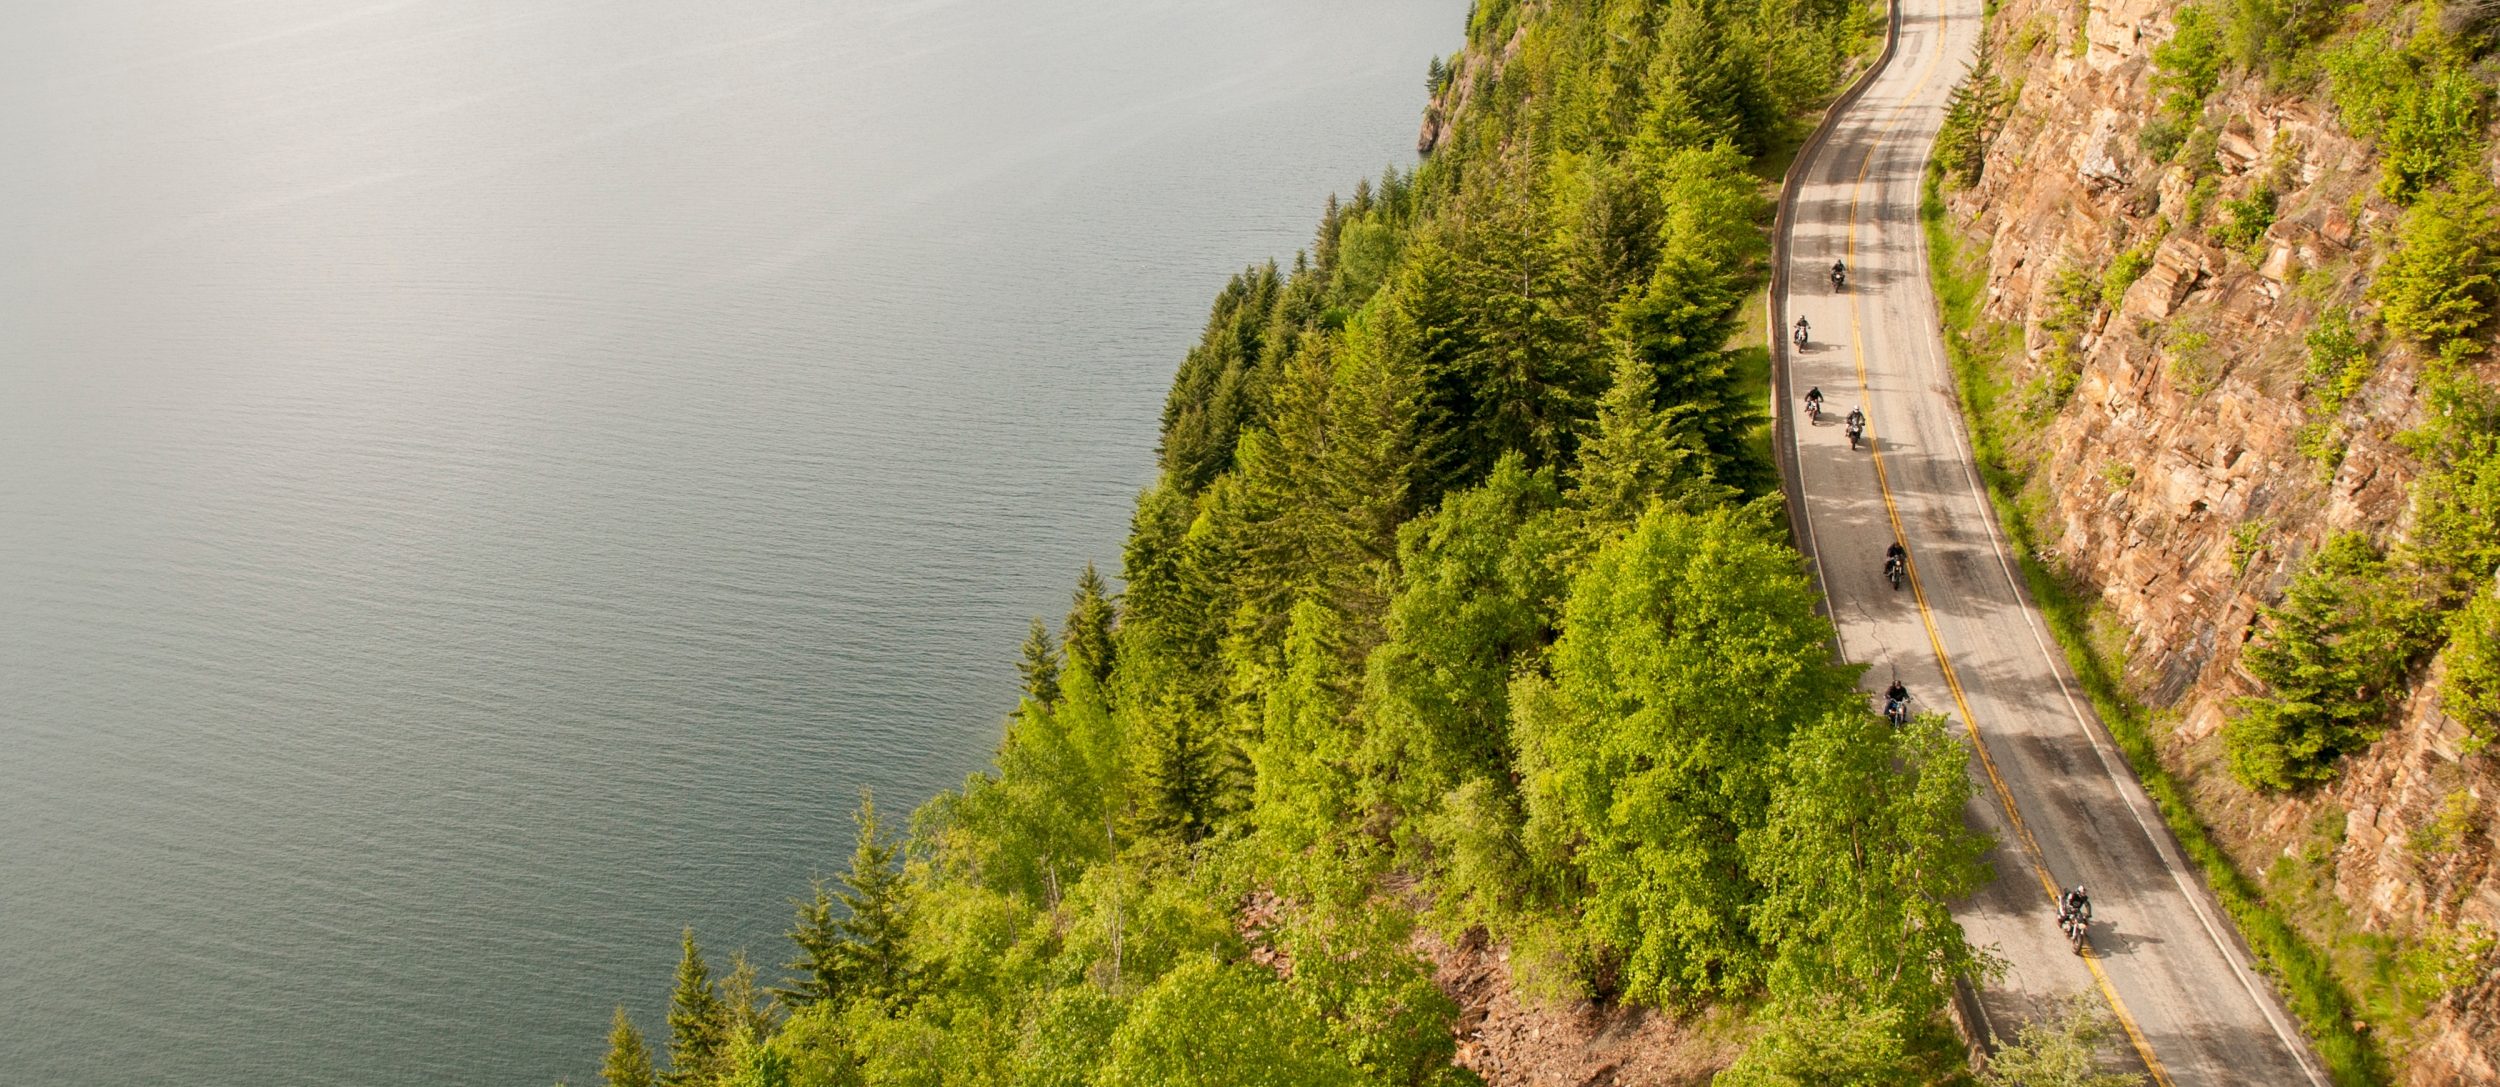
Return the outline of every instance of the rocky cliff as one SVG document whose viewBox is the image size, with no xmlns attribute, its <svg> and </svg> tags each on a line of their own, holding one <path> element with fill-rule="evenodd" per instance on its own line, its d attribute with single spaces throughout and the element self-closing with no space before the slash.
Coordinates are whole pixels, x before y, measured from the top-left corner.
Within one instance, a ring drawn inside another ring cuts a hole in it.
<svg viewBox="0 0 2500 1087">
<path fill-rule="evenodd" d="M 2227 772 L 2222 733 L 2238 699 L 2268 695 L 2243 665 L 2242 650 L 2308 557 L 2339 531 L 2399 544 L 2412 526 L 2409 486 L 2422 469 L 2397 437 L 2423 421 L 2425 358 L 2383 336 L 2338 396 L 2317 395 L 2305 339 L 2325 319 L 2369 326 L 2369 286 L 2402 210 L 2381 193 L 2379 150 L 2342 128 L 2318 78 L 2272 80 L 2226 69 L 2181 152 L 2162 125 L 2167 90 L 2152 53 L 2177 32 L 2181 5 L 2172 0 L 2008 0 L 1994 13 L 1987 45 L 2004 102 L 1983 136 L 1976 178 L 1947 184 L 1946 225 L 1963 239 L 1964 274 L 1985 277 L 1976 338 L 1999 393 L 1993 413 L 2041 562 L 2096 606 L 2098 650 L 2122 669 L 2127 693 L 2147 710 L 2162 761 L 2233 862 L 2332 963 L 2395 1082 L 2500 1083 L 2500 976 L 2474 936 L 2500 927 L 2490 803 L 2495 767 L 2442 708 L 2440 658 L 2415 671 L 2377 743 L 2343 761 L 2331 784 L 2290 794 L 2248 789 Z M 2246 210 L 2270 199 L 2275 213 L 2260 232 Z M 2415 11 L 2370 10 L 2366 19 L 2414 19 Z"/>
</svg>

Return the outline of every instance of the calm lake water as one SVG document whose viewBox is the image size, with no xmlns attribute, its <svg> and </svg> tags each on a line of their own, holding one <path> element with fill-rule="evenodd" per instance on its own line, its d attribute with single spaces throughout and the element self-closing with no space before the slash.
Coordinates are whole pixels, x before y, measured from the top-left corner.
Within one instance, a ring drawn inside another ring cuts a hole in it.
<svg viewBox="0 0 2500 1087">
<path fill-rule="evenodd" d="M 0 609 L 0 1082 L 60 1087 L 590 1083 L 616 1003 L 657 1032 L 680 925 L 777 966 L 791 897 L 847 858 L 852 798 L 869 783 L 899 812 L 983 765 L 1015 695 L 1012 661 L 1030 615 L 1057 616 L 1088 557 L 1115 570 L 1131 499 L 1148 479 L 1163 388 L 1228 272 L 1305 246 L 1325 195 L 1411 158 L 1428 58 L 1457 47 L 1466 0 L 960 0 L 101 2 L 12 6 L 0 49 Z"/>
</svg>

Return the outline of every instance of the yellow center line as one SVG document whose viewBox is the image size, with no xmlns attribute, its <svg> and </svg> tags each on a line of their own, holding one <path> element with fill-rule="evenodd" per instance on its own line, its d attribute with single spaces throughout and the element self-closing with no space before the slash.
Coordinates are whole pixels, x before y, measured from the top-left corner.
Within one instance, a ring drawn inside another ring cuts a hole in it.
<svg viewBox="0 0 2500 1087">
<path fill-rule="evenodd" d="M 1944 646 L 1913 558 L 1905 558 L 1909 584 L 1932 650 L 1951 695 L 1964 720 L 1969 739 L 2042 889 L 2055 904 L 2061 890 L 2047 869 L 2044 853 L 2025 822 L 1979 731 L 1973 711 Z M 2155 1080 L 2164 1087 L 2176 1087 L 2094 953 L 2087 944 L 2081 956 L 2114 1014 Z M 1931 78 L 1944 56 L 1943 35 L 1939 31 L 1937 53 L 1877 136 L 1854 179 L 1843 258 L 1854 261 L 1859 222 L 1858 211 L 1864 179 L 1878 149 Z M 1906 535 L 1869 414 L 1865 432 L 1890 526 L 1906 552 Z M 1847 307 L 1861 403 L 1871 403 L 1858 304 L 1854 298 Z"/>
</svg>

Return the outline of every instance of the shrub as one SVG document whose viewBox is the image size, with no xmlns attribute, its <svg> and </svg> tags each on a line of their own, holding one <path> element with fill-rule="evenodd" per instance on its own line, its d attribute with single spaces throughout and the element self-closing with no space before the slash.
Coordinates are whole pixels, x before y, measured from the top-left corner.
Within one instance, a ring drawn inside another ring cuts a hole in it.
<svg viewBox="0 0 2500 1087">
<path fill-rule="evenodd" d="M 2192 119 L 2200 112 L 2203 102 L 2217 89 L 2225 63 L 2223 26 L 2210 10 L 2200 4 L 2182 8 L 2173 16 L 2176 30 L 2172 38 L 2153 49 L 2152 58 L 2157 69 L 2156 86 L 2166 92 L 2163 109 L 2172 116 Z"/>
<path fill-rule="evenodd" d="M 2451 57 L 2417 46 L 2394 48 L 2385 31 L 2373 29 L 2354 38 L 2325 58 L 2334 101 L 2345 126 L 2355 134 L 2380 142 L 2383 155 L 2382 193 L 2400 203 L 2409 203 L 2444 180 L 2466 174 L 2479 155 L 2484 93 L 2481 83 Z"/>
<path fill-rule="evenodd" d="M 2251 249 L 2262 242 L 2265 232 L 2273 224 L 2277 211 L 2277 193 L 2269 186 L 2259 186 L 2245 198 L 2226 200 L 2223 204 L 2225 221 L 2213 230 L 2213 238 L 2227 249 Z"/>
<path fill-rule="evenodd" d="M 2182 222 L 2192 231 L 2201 227 L 2206 214 L 2219 194 L 2219 179 L 2208 176 L 2199 181 L 2190 191 L 2182 216 Z M 2209 131 L 2201 129 L 2190 140 L 2189 159 L 2194 162 L 2196 144 L 2201 140 L 2206 146 L 2204 156 L 2210 160 L 2212 138 Z"/>
<path fill-rule="evenodd" d="M 2433 193 L 2408 212 L 2399 227 L 2397 247 L 2381 269 L 2370 295 L 2384 306 L 2382 317 L 2391 329 L 2434 351 L 2474 331 L 2487 320 L 2500 280 L 2500 215 L 2496 215 L 2492 191 L 2486 183 L 2472 182 L 2456 190 Z"/>
<path fill-rule="evenodd" d="M 2326 313 L 2305 336 L 2308 358 L 2306 369 L 2307 381 L 2322 410 L 2329 414 L 2340 412 L 2345 401 L 2360 389 L 2372 374 L 2374 366 L 2344 311 Z"/>
<path fill-rule="evenodd" d="M 1984 166 L 1987 147 L 1997 132 L 2010 97 L 1995 77 L 1991 55 L 1983 49 L 1974 64 L 1951 92 L 1945 117 L 1935 142 L 1932 159 L 1946 176 L 1963 185 L 1976 183 Z"/>
<path fill-rule="evenodd" d="M 2269 697 L 2237 699 L 2238 716 L 2226 725 L 2225 742 L 2234 775 L 2250 786 L 2287 791 L 2332 779 L 2336 760 L 2377 740 L 2385 712 L 2432 633 L 2432 612 L 2410 594 L 2379 551 L 2364 536 L 2345 534 L 2334 537 L 2295 580 L 2282 606 L 2262 612 L 2264 627 L 2242 654 L 2243 667 L 2269 689 Z"/>
<path fill-rule="evenodd" d="M 2220 367 L 2210 351 L 2210 336 L 2202 332 L 2190 332 L 2175 337 L 2164 351 L 2172 382 L 2191 396 L 2199 396 L 2210 390 L 2220 375 Z"/>
<path fill-rule="evenodd" d="M 2449 644 L 2443 703 L 2445 710 L 2467 726 L 2478 749 L 2500 731 L 2500 595 L 2482 594 L 2450 617 L 2447 626 Z"/>
<path fill-rule="evenodd" d="M 2157 221 L 2154 230 L 2138 244 L 2117 256 L 2103 276 L 2100 294 L 2102 304 L 2114 310 L 2119 306 L 2126 291 L 2152 267 L 2158 246 L 2166 232 L 2167 224 Z"/>
<path fill-rule="evenodd" d="M 2149 119 L 2137 133 L 2138 149 L 2156 164 L 2167 163 L 2186 139 L 2190 126 L 2177 118 L 2165 114 Z"/>
</svg>

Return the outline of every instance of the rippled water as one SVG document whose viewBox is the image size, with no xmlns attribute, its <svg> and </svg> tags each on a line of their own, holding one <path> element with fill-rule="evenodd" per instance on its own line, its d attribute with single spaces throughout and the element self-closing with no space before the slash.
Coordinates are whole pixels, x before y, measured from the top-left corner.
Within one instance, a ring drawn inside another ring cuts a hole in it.
<svg viewBox="0 0 2500 1087">
<path fill-rule="evenodd" d="M 1457 45 L 1463 1 L 1133 0 L 140 3 L 110 0 L 0 14 L 0 617 L 0 1082 L 53 1085 L 534 1084 L 592 1081 L 610 1007 L 622 999 L 655 1029 L 680 926 L 778 963 L 788 897 L 847 856 L 848 807 L 862 782 L 904 808 L 982 764 L 1014 695 L 1011 663 L 1028 615 L 1055 614 L 1087 557 L 1113 568 L 1168 377 L 1230 270 L 1304 245 L 1324 194 L 1410 157 L 1427 58 Z"/>
</svg>

